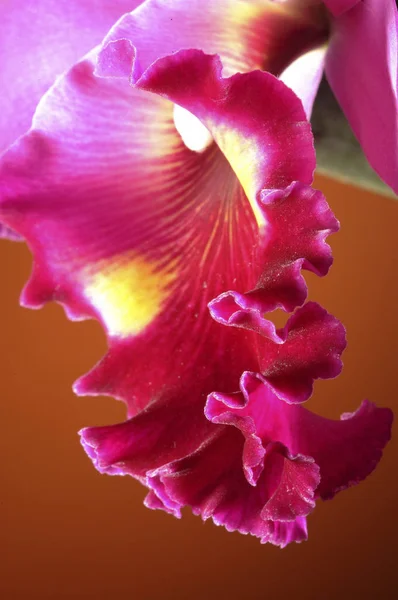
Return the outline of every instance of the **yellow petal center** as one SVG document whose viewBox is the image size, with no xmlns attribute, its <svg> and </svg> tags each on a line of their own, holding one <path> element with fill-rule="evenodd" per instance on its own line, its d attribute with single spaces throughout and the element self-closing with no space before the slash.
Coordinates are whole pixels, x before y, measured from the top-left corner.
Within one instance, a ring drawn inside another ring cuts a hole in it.
<svg viewBox="0 0 398 600">
<path fill-rule="evenodd" d="M 169 268 L 167 272 L 142 257 L 129 255 L 102 261 L 85 271 L 85 294 L 99 312 L 111 336 L 126 337 L 139 334 L 159 315 L 165 302 L 171 293 L 170 287 L 177 277 L 177 273 Z"/>
</svg>

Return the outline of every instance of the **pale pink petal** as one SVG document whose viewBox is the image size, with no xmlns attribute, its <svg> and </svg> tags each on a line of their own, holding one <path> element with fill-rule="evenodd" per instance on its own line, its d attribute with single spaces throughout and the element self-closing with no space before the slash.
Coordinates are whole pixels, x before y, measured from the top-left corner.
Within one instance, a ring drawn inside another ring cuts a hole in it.
<svg viewBox="0 0 398 600">
<path fill-rule="evenodd" d="M 345 114 L 371 165 L 379 175 L 394 191 L 398 194 L 398 115 L 397 92 L 397 67 L 398 53 L 397 36 L 398 26 L 396 0 L 367 0 L 359 3 L 350 10 L 333 20 L 332 33 L 326 60 L 326 76 Z"/>
<path fill-rule="evenodd" d="M 295 60 L 280 74 L 279 79 L 292 89 L 301 100 L 308 119 L 310 119 L 314 103 L 322 77 L 324 68 L 327 46 L 325 45 L 314 49 L 302 55 Z"/>
<path fill-rule="evenodd" d="M 20 135 L 29 129 L 36 105 L 45 91 L 54 83 L 56 77 L 60 75 L 93 47 L 100 43 L 104 36 L 117 19 L 140 4 L 139 0 L 8 0 L 0 2 L 1 35 L 0 40 L 0 75 L 1 85 L 0 108 L 0 154 Z"/>
</svg>

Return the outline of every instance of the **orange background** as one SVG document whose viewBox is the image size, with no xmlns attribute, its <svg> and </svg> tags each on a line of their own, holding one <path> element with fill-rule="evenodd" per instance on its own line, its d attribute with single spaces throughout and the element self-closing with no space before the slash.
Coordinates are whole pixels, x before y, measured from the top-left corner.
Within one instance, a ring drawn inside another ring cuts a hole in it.
<svg viewBox="0 0 398 600">
<path fill-rule="evenodd" d="M 71 382 L 91 367 L 106 349 L 100 326 L 93 322 L 74 324 L 67 321 L 60 307 L 51 304 L 39 313 L 18 308 L 18 294 L 30 271 L 31 258 L 23 244 L 0 243 L 1 310 L 1 404 L 0 525 L 1 529 L 0 592 L 1 600 L 36 600 L 76 598 L 101 600 L 204 599 L 303 599 L 307 600 L 397 598 L 398 594 L 397 535 L 397 483 L 398 435 L 390 444 L 377 471 L 363 484 L 338 495 L 332 502 L 320 503 L 309 520 L 309 542 L 283 549 L 262 545 L 254 538 L 228 533 L 187 513 L 181 522 L 158 511 L 150 511 L 141 504 L 146 491 L 133 479 L 103 476 L 96 472 L 80 446 L 76 433 L 82 426 L 115 422 L 124 418 L 123 405 L 108 398 L 76 398 L 71 391 Z M 341 412 L 354 410 L 365 396 L 383 405 L 397 408 L 396 389 L 398 334 L 396 310 L 398 303 L 397 268 L 397 202 L 349 187 L 319 177 L 316 185 L 323 190 L 342 225 L 341 232 L 331 238 L 336 263 L 328 277 L 319 280 L 309 275 L 311 296 L 344 321 L 348 331 L 349 347 L 345 354 L 345 370 L 337 380 L 318 383 L 311 407 L 324 415 L 338 417 Z"/>
</svg>

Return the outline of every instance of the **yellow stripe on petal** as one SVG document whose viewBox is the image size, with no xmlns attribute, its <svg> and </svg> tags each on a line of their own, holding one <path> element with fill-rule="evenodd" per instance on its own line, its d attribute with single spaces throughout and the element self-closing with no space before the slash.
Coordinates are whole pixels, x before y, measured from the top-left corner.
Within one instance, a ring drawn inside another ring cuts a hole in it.
<svg viewBox="0 0 398 600">
<path fill-rule="evenodd" d="M 232 75 L 237 72 L 243 72 L 255 69 L 262 69 L 272 72 L 275 61 L 279 62 L 280 58 L 274 54 L 280 54 L 281 48 L 277 41 L 280 36 L 275 36 L 275 31 L 288 31 L 301 23 L 303 27 L 307 24 L 316 23 L 315 14 L 316 8 L 314 0 L 291 0 L 276 2 L 272 0 L 236 0 L 226 15 L 224 28 L 223 45 L 226 50 L 222 55 L 224 68 L 224 76 Z M 288 58 L 290 54 L 289 45 L 285 45 Z M 318 20 L 322 17 L 317 12 Z"/>
<path fill-rule="evenodd" d="M 273 0 L 262 0 L 255 2 L 244 0 L 237 0 L 234 5 L 231 11 L 231 19 L 237 26 L 242 25 L 250 27 L 254 22 L 259 22 L 260 19 L 264 19 L 267 15 L 271 14 L 300 18 L 302 11 L 307 5 L 314 4 L 314 0 L 300 0 L 276 2 Z"/>
<path fill-rule="evenodd" d="M 257 193 L 261 184 L 258 169 L 260 149 L 254 140 L 249 138 L 243 138 L 242 134 L 235 131 L 226 126 L 218 125 L 211 128 L 215 141 L 227 159 L 240 182 L 245 193 L 250 203 L 259 228 L 265 225 L 265 219 L 257 201 Z"/>
<path fill-rule="evenodd" d="M 177 271 L 161 270 L 154 264 L 139 256 L 135 255 L 131 257 L 114 257 L 108 261 L 103 261 L 85 270 L 85 295 L 99 312 L 111 336 L 126 337 L 139 334 L 158 316 L 171 292 L 170 288 L 177 276 Z"/>
</svg>

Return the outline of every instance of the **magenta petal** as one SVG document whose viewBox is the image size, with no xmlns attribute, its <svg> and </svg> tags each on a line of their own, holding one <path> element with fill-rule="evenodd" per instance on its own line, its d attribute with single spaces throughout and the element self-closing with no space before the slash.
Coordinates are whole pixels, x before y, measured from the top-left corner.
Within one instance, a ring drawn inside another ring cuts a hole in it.
<svg viewBox="0 0 398 600">
<path fill-rule="evenodd" d="M 298 443 L 303 451 L 314 457 L 321 470 L 321 482 L 316 493 L 323 499 L 330 499 L 338 492 L 358 483 L 364 479 L 374 470 L 381 458 L 383 449 L 391 437 L 391 428 L 394 415 L 390 409 L 378 408 L 369 401 L 364 401 L 356 412 L 343 414 L 340 421 L 332 421 L 325 419 L 306 411 L 297 423 L 298 429 Z"/>
<path fill-rule="evenodd" d="M 319 467 L 315 464 L 313 459 L 302 455 L 293 456 L 286 447 L 279 442 L 273 441 L 273 437 L 261 438 L 261 431 L 257 429 L 257 423 L 250 412 L 250 400 L 248 383 L 254 375 L 246 373 L 242 376 L 241 387 L 243 394 L 228 395 L 215 393 L 209 395 L 206 405 L 205 412 L 208 419 L 217 424 L 232 425 L 241 431 L 245 439 L 242 458 L 243 462 L 243 470 L 248 483 L 253 486 L 267 487 L 269 498 L 262 510 L 261 515 L 264 520 L 293 520 L 298 516 L 305 516 L 315 507 L 314 492 L 319 483 Z M 263 474 L 263 480 L 259 481 Z"/>
<path fill-rule="evenodd" d="M 263 543 L 268 541 L 282 548 L 293 542 L 300 543 L 308 538 L 306 518 L 304 517 L 298 517 L 294 522 L 272 522 L 272 527 L 270 523 L 270 532 L 269 537 L 262 540 Z"/>
<path fill-rule="evenodd" d="M 322 74 L 325 52 L 315 50 L 326 43 L 328 32 L 328 19 L 322 6 L 305 5 L 287 1 L 281 6 L 272 2 L 256 2 L 252 0 L 224 0 L 220 3 L 209 0 L 190 0 L 188 12 L 185 0 L 175 0 L 171 3 L 166 0 L 151 0 L 131 15 L 127 15 L 113 27 L 106 39 L 100 56 L 98 74 L 105 76 L 129 75 L 121 68 L 122 64 L 129 68 L 132 80 L 137 80 L 142 73 L 158 59 L 184 49 L 195 48 L 221 57 L 225 75 L 262 69 L 280 77 L 300 98 L 309 117 Z M 137 51 L 139 59 L 131 60 L 131 50 L 127 46 L 128 42 Z M 120 56 L 120 65 L 115 64 L 115 54 Z"/>
<path fill-rule="evenodd" d="M 240 533 L 253 535 L 260 538 L 261 543 L 271 543 L 282 548 L 292 542 L 300 542 L 307 539 L 307 526 L 305 517 L 298 517 L 292 521 L 264 521 L 256 506 L 255 502 L 249 503 L 249 509 L 242 515 L 243 507 L 236 504 L 225 509 L 217 509 L 217 494 L 221 497 L 222 491 L 218 489 L 214 500 L 208 500 L 204 507 L 193 507 L 194 514 L 200 514 L 204 520 L 211 518 L 216 525 L 225 526 L 228 531 L 238 530 Z M 163 471 L 155 472 L 148 477 L 147 484 L 151 489 L 145 499 L 145 504 L 148 508 L 162 510 L 176 517 L 181 518 L 181 509 L 187 501 L 191 505 L 192 495 L 196 492 L 190 488 L 190 480 L 183 481 L 188 472 L 178 472 L 179 465 L 184 467 L 186 463 L 182 460 L 180 464 L 173 464 Z"/>
<path fill-rule="evenodd" d="M 368 0 L 358 3 L 355 7 L 334 19 L 331 39 L 326 61 L 326 76 L 343 110 L 371 165 L 380 176 L 394 191 L 398 194 L 398 115 L 397 92 L 397 63 L 398 47 L 397 42 L 398 20 L 395 0 Z"/>
<path fill-rule="evenodd" d="M 285 327 L 279 333 L 280 337 L 284 339 L 284 344 L 270 346 L 264 339 L 259 346 L 260 354 L 260 371 L 267 382 L 271 384 L 278 396 L 289 402 L 306 399 L 312 394 L 313 380 L 320 378 L 324 379 L 336 377 L 340 373 L 342 368 L 341 355 L 346 346 L 345 331 L 341 323 L 316 303 L 310 302 L 299 309 L 290 317 Z"/>
<path fill-rule="evenodd" d="M 240 387 L 241 391 L 232 398 L 223 394 L 213 394 L 209 396 L 206 407 L 206 415 L 212 422 L 235 426 L 239 422 L 249 422 L 253 430 L 264 446 L 271 441 L 277 441 L 284 445 L 292 455 L 301 455 L 313 458 L 320 469 L 321 480 L 316 495 L 324 499 L 332 498 L 336 493 L 365 479 L 376 467 L 382 455 L 382 451 L 390 438 L 393 416 L 391 410 L 379 408 L 365 400 L 355 413 L 342 415 L 339 421 L 330 420 L 319 416 L 299 405 L 288 404 L 278 398 L 270 386 L 264 384 L 258 375 L 247 373 L 242 376 Z"/>
<path fill-rule="evenodd" d="M 131 474 L 150 488 L 145 505 L 180 516 L 182 506 L 190 506 L 194 513 L 225 527 L 230 531 L 236 530 L 282 546 L 289 542 L 305 539 L 305 517 L 313 509 L 316 497 L 328 498 L 345 487 L 357 483 L 371 472 L 380 459 L 383 447 L 389 439 L 392 416 L 390 410 L 378 409 L 366 402 L 354 415 L 343 415 L 342 421 L 333 421 L 320 417 L 297 405 L 290 405 L 279 399 L 269 385 L 265 385 L 257 375 L 246 373 L 241 380 L 241 392 L 230 395 L 216 393 L 210 394 L 206 406 L 206 420 L 200 414 L 200 397 L 193 404 L 171 398 L 170 403 L 155 403 L 126 423 L 110 427 L 90 428 L 81 432 L 83 444 L 99 470 L 112 474 Z"/>
<path fill-rule="evenodd" d="M 99 470 L 111 474 L 131 474 L 151 489 L 145 505 L 179 516 L 182 506 L 190 506 L 194 513 L 225 527 L 230 531 L 236 530 L 282 546 L 291 541 L 305 539 L 305 524 L 302 519 L 313 509 L 315 497 L 328 498 L 338 491 L 361 480 L 371 472 L 381 457 L 382 450 L 389 438 L 392 416 L 390 410 L 378 409 L 366 402 L 359 411 L 336 422 L 317 416 L 300 406 L 288 404 L 278 398 L 271 387 L 254 374 L 247 373 L 242 376 L 240 393 L 230 395 L 215 393 L 209 395 L 206 407 L 206 420 L 201 413 L 201 397 L 170 398 L 168 402 L 155 402 L 128 422 L 110 427 L 89 428 L 81 432 L 83 445 Z M 290 526 L 282 525 L 287 520 Z"/>
<path fill-rule="evenodd" d="M 324 379 L 336 377 L 342 369 L 341 355 L 346 346 L 345 331 L 341 323 L 316 303 L 311 302 L 296 311 L 289 319 L 285 327 L 276 331 L 270 321 L 263 317 L 250 297 L 230 292 L 222 295 L 210 303 L 210 310 L 214 319 L 223 324 L 254 331 L 259 334 L 252 342 L 256 347 L 259 364 L 259 371 L 266 382 L 271 385 L 275 393 L 284 400 L 291 403 L 302 402 L 311 397 L 314 380 L 320 378 Z"/>
<path fill-rule="evenodd" d="M 313 490 L 316 486 L 318 479 L 309 473 L 305 474 L 303 466 L 305 462 L 286 467 L 285 462 L 295 462 L 280 454 L 280 446 L 276 445 L 271 449 L 267 465 L 267 472 L 264 471 L 256 486 L 250 486 L 244 478 L 240 464 L 239 453 L 241 446 L 237 432 L 220 428 L 220 434 L 193 454 L 185 458 L 148 473 L 146 484 L 152 490 L 147 498 L 146 505 L 152 508 L 161 508 L 179 517 L 181 507 L 187 505 L 191 507 L 194 514 L 200 515 L 204 520 L 211 518 L 216 525 L 223 525 L 229 531 L 238 531 L 244 534 L 250 534 L 260 538 L 262 542 L 270 542 L 282 547 L 291 541 L 302 541 L 306 536 L 305 518 L 300 513 L 308 514 L 314 504 L 310 499 L 308 505 L 305 499 L 307 486 Z M 272 520 L 272 515 L 280 514 L 288 521 Z M 301 488 L 297 496 L 296 489 L 290 488 L 293 482 Z M 285 493 L 288 485 L 289 492 Z"/>
<path fill-rule="evenodd" d="M 191 399 L 189 403 L 182 397 L 172 397 L 167 400 L 155 403 L 149 408 L 141 412 L 133 418 L 119 424 L 107 426 L 86 428 L 80 431 L 81 443 L 97 469 L 102 473 L 122 475 L 128 474 L 141 480 L 149 470 L 161 467 L 165 464 L 191 454 L 198 447 L 217 433 L 208 421 L 203 417 L 203 405 L 197 397 Z"/>
<path fill-rule="evenodd" d="M 323 0 L 325 4 L 329 10 L 335 17 L 339 16 L 345 12 L 349 10 L 357 4 L 363 0 Z"/>
<path fill-rule="evenodd" d="M 42 96 L 58 76 L 92 48 L 101 42 L 102 38 L 117 19 L 140 4 L 140 0 L 35 0 L 31 2 L 24 0 L 13 0 L 9 2 L 0 2 L 1 35 L 0 40 L 0 77 L 2 84 L 0 103 L 0 153 L 20 135 L 29 129 L 36 105 Z"/>
<path fill-rule="evenodd" d="M 264 463 L 264 471 L 267 473 L 277 466 L 270 464 L 272 460 L 276 463 L 275 459 L 270 458 L 270 453 L 276 453 L 279 467 L 282 471 L 277 487 L 263 509 L 261 515 L 264 520 L 281 521 L 294 521 L 298 517 L 307 516 L 315 506 L 315 490 L 320 482 L 319 469 L 312 458 L 299 455 L 295 457 L 291 456 L 285 447 L 280 448 L 278 453 L 275 449 L 281 445 L 272 442 L 267 448 L 267 454 Z"/>
<path fill-rule="evenodd" d="M 258 251 L 258 260 L 263 266 L 261 275 L 255 289 L 245 294 L 251 307 L 263 313 L 274 310 L 279 307 L 290 312 L 305 301 L 307 294 L 307 288 L 301 271 L 306 268 L 320 276 L 326 275 L 332 263 L 331 249 L 325 240 L 329 234 L 337 231 L 339 225 L 321 193 L 309 187 L 295 183 L 285 189 L 275 191 L 265 190 L 261 191 L 261 206 L 267 226 L 263 242 Z M 212 310 L 219 303 L 217 298 L 211 302 Z M 223 295 L 220 299 L 224 305 L 227 296 Z M 239 303 L 245 307 L 242 293 Z"/>
</svg>

